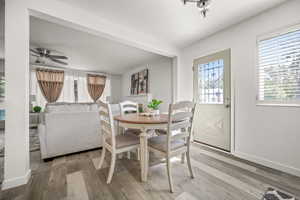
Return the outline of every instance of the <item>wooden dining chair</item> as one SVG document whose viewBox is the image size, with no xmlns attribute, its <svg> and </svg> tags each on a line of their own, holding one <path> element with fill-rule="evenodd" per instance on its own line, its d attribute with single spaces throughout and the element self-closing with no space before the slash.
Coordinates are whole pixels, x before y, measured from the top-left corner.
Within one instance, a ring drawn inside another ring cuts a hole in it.
<svg viewBox="0 0 300 200">
<path fill-rule="evenodd" d="M 140 142 L 139 138 L 136 136 L 132 134 L 126 134 L 116 135 L 114 124 L 114 120 L 112 114 L 111 108 L 109 104 L 106 104 L 100 101 L 98 103 L 100 118 L 102 137 L 103 147 L 101 155 L 100 162 L 98 167 L 100 170 L 103 164 L 106 152 L 108 150 L 111 154 L 111 160 L 108 177 L 107 178 L 108 185 L 111 181 L 113 174 L 115 166 L 116 159 L 116 155 L 122 153 L 130 151 L 139 148 Z"/>
<path fill-rule="evenodd" d="M 124 102 L 120 102 L 120 110 L 121 114 L 136 113 L 138 113 L 139 112 L 138 107 L 138 103 L 130 101 L 122 101 Z"/>
<path fill-rule="evenodd" d="M 124 115 L 132 113 L 136 113 L 138 114 L 139 112 L 138 103 L 130 101 L 124 101 L 119 104 L 120 106 L 120 111 L 121 115 Z M 141 133 L 140 129 L 127 129 L 126 128 L 125 133 L 130 133 L 138 135 Z"/>
<path fill-rule="evenodd" d="M 124 101 L 119 104 L 120 106 L 120 111 L 121 115 L 124 115 L 132 113 L 139 113 L 138 103 L 131 101 Z M 139 135 L 141 132 L 141 130 L 139 129 L 130 129 L 132 128 L 123 130 L 123 133 L 126 134 L 133 134 L 139 136 Z M 139 160 L 140 158 L 139 151 L 140 153 L 139 149 L 137 149 L 136 154 L 137 159 Z M 129 159 L 131 158 L 130 153 L 132 152 L 127 152 L 127 158 Z"/>
<path fill-rule="evenodd" d="M 139 104 L 135 102 L 129 101 L 125 101 L 120 103 L 120 111 L 122 115 L 124 115 L 130 113 L 139 113 Z M 140 129 L 128 129 L 124 131 L 126 132 L 127 131 L 131 133 L 139 135 L 141 133 Z M 156 130 L 148 130 L 149 134 L 150 137 L 154 135 L 154 133 L 160 133 L 158 129 L 154 129 Z"/>
<path fill-rule="evenodd" d="M 167 170 L 170 192 L 174 191 L 172 180 L 171 169 L 171 158 L 175 156 L 182 155 L 186 155 L 188 168 L 190 173 L 191 178 L 194 178 L 190 160 L 190 153 L 191 137 L 193 124 L 193 120 L 195 107 L 195 103 L 188 101 L 184 101 L 169 105 L 168 124 L 167 131 L 166 135 L 162 135 L 148 139 L 149 150 L 166 158 Z"/>
</svg>

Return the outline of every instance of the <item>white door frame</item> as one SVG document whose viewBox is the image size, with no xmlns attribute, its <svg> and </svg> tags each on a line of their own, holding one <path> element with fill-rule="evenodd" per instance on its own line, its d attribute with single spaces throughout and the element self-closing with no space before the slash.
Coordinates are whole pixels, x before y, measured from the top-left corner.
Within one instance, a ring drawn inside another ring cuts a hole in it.
<svg viewBox="0 0 300 200">
<path fill-rule="evenodd" d="M 230 75 L 230 99 L 231 97 L 230 108 L 230 152 L 224 150 L 219 148 L 208 145 L 201 143 L 202 144 L 210 148 L 221 151 L 226 153 L 233 154 L 234 154 L 235 150 L 235 101 L 236 88 L 235 85 L 235 75 L 233 70 L 232 59 L 232 52 L 231 48 L 226 48 L 228 49 L 223 49 L 214 51 L 204 55 L 199 56 L 192 61 L 199 60 L 197 59 L 204 57 L 223 51 L 228 50 L 230 51 L 230 59 L 229 57 L 230 67 L 229 71 Z M 194 74 L 193 72 L 193 87 L 194 87 Z M 194 88 L 193 89 L 193 99 L 194 97 L 194 90 L 195 92 Z M 193 63 L 192 69 L 195 70 L 194 68 L 194 64 Z"/>
</svg>

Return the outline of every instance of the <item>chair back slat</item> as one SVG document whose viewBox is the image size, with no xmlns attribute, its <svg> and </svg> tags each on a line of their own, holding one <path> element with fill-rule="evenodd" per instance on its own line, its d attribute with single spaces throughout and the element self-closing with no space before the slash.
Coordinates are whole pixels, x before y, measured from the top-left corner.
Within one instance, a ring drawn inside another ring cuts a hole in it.
<svg viewBox="0 0 300 200">
<path fill-rule="evenodd" d="M 107 128 L 103 128 L 101 129 L 102 133 L 102 135 L 103 133 L 106 139 L 111 137 L 111 130 L 110 132 Z"/>
<path fill-rule="evenodd" d="M 173 121 L 182 121 L 180 120 L 188 119 L 193 116 L 193 113 L 191 112 L 183 112 L 185 111 L 182 112 L 174 113 L 172 117 L 173 119 Z"/>
<path fill-rule="evenodd" d="M 176 103 L 172 105 L 173 110 L 179 110 L 184 108 L 187 109 L 185 108 L 193 109 L 195 107 L 195 103 L 191 101 L 183 101 Z"/>
<path fill-rule="evenodd" d="M 130 113 L 128 112 L 132 113 L 137 112 L 137 109 L 134 107 L 127 107 L 123 108 L 122 112 L 123 110 L 123 114 L 127 113 L 126 112 Z"/>
<path fill-rule="evenodd" d="M 136 102 L 128 101 L 123 101 L 125 102 L 121 102 L 120 105 L 120 109 L 122 116 L 123 114 L 132 113 L 138 113 L 138 104 Z"/>
<path fill-rule="evenodd" d="M 170 130 L 173 131 L 175 130 L 187 128 L 191 126 L 191 124 L 190 120 L 186 120 L 179 122 L 175 122 L 175 123 L 173 122 L 170 127 Z"/>
<path fill-rule="evenodd" d="M 110 143 L 114 148 L 115 146 L 115 135 L 114 122 L 111 107 L 110 105 L 100 101 L 98 102 L 97 102 L 99 109 L 100 121 L 101 125 L 101 129 L 103 138 L 103 142 L 106 142 L 107 140 L 111 140 L 111 143 Z"/>
<path fill-rule="evenodd" d="M 98 107 L 101 108 L 101 107 L 107 110 L 108 108 L 107 109 L 107 104 L 101 101 L 97 101 Z"/>
<path fill-rule="evenodd" d="M 189 137 L 189 132 L 183 132 L 185 133 L 180 133 L 175 135 L 171 137 L 171 140 L 184 139 L 188 137 Z"/>
<path fill-rule="evenodd" d="M 109 118 L 109 113 L 107 111 L 101 110 L 99 112 L 100 116 L 106 117 Z"/>
<path fill-rule="evenodd" d="M 191 138 L 193 122 L 195 107 L 195 103 L 194 103 L 190 101 L 184 101 L 173 104 L 169 104 L 169 118 L 168 122 L 167 139 L 167 150 L 171 152 L 171 141 L 176 139 L 180 139 L 185 140 L 186 144 L 190 142 Z M 177 134 L 173 133 L 177 132 Z"/>
<path fill-rule="evenodd" d="M 107 121 L 103 120 L 101 120 L 101 125 L 102 127 L 101 128 L 106 131 L 109 132 L 111 132 L 111 126 Z"/>
</svg>

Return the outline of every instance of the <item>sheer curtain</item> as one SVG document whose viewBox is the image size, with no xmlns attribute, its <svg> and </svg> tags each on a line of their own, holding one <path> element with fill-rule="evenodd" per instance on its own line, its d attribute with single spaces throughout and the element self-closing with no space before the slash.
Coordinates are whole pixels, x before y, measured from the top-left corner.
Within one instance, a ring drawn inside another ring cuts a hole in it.
<svg viewBox="0 0 300 200">
<path fill-rule="evenodd" d="M 104 90 L 100 98 L 100 101 L 105 102 L 107 102 L 108 99 L 106 98 L 111 96 L 111 82 L 109 77 L 107 77 L 106 80 L 106 82 Z"/>
<path fill-rule="evenodd" d="M 93 101 L 88 92 L 87 81 L 86 77 L 86 73 L 83 73 L 79 72 L 74 76 L 77 78 L 78 90 L 78 101 L 79 103 L 86 102 L 93 102 Z"/>
<path fill-rule="evenodd" d="M 62 92 L 57 102 L 73 102 L 75 101 L 74 90 L 74 77 L 73 72 L 70 72 L 66 71 L 65 74 L 64 86 L 62 90 Z"/>
<path fill-rule="evenodd" d="M 74 103 L 75 101 L 74 84 L 74 80 L 77 80 L 78 99 L 78 103 L 93 102 L 88 92 L 87 81 L 87 74 L 84 72 L 77 72 L 65 71 L 65 77 L 63 89 L 57 102 L 70 102 Z M 40 106 L 44 109 L 47 102 L 44 97 L 39 87 L 35 71 L 31 71 L 30 74 L 30 95 L 34 95 L 36 100 L 32 101 L 33 106 Z M 111 96 L 111 92 L 110 77 L 108 76 L 106 80 L 106 83 L 105 88 L 100 98 L 101 101 L 106 102 L 107 102 L 107 97 Z"/>
<path fill-rule="evenodd" d="M 30 74 L 30 95 L 31 95 L 35 96 L 35 100 L 32 101 L 33 106 L 40 106 L 44 109 L 47 102 L 42 93 L 39 87 L 35 71 L 31 71 Z"/>
</svg>

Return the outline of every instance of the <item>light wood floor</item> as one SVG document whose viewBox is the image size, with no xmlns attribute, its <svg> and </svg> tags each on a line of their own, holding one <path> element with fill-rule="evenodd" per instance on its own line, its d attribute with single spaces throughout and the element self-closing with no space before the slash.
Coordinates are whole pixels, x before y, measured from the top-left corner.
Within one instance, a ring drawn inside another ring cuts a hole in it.
<svg viewBox="0 0 300 200">
<path fill-rule="evenodd" d="M 171 199 L 182 200 L 248 200 L 261 199 L 264 192 L 268 187 L 276 188 L 294 194 L 299 200 L 300 194 L 300 178 L 295 177 L 281 172 L 247 162 L 197 144 L 194 144 L 192 148 L 192 162 L 195 178 L 190 180 L 187 165 L 181 163 L 179 158 L 173 158 L 173 179 L 175 187 L 175 193 L 169 193 L 165 164 L 160 161 L 151 155 L 151 164 L 148 182 L 144 183 L 140 183 L 140 172 L 139 163 L 135 160 L 119 159 L 117 162 L 117 168 L 110 185 L 106 185 L 106 178 L 108 171 L 109 157 L 107 159 L 103 169 L 97 170 L 95 167 L 99 161 L 100 154 L 100 150 L 96 150 L 57 158 L 49 162 L 33 162 L 32 167 L 33 171 L 31 180 L 27 185 L 9 190 L 2 191 L 0 194 L 0 199 L 33 200 L 91 200 L 95 199 L 122 200 L 167 200 Z M 37 160 L 40 156 L 36 153 L 32 155 L 32 160 Z"/>
</svg>

